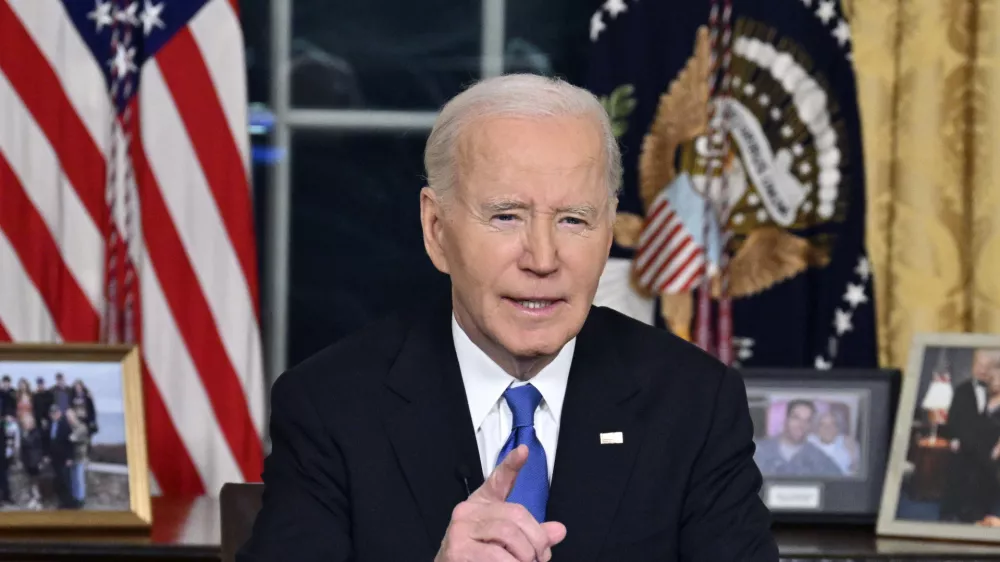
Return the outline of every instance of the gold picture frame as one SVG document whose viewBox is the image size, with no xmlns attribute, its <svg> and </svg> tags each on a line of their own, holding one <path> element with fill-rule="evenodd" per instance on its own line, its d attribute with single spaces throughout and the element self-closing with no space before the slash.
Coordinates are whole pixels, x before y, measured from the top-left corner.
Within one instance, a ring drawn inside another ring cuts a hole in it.
<svg viewBox="0 0 1000 562">
<path fill-rule="evenodd" d="M 1000 335 L 955 333 L 923 333 L 916 335 L 912 341 L 897 409 L 892 441 L 875 533 L 881 536 L 1000 543 L 1000 527 L 988 526 L 992 512 L 1000 515 L 1000 494 L 994 500 L 981 497 L 984 489 L 972 494 L 963 491 L 961 480 L 973 477 L 960 467 L 978 448 L 962 448 L 962 437 L 970 433 L 969 412 L 975 411 L 976 434 L 994 443 L 993 425 L 980 424 L 1000 422 L 1000 410 L 994 410 L 988 401 L 997 396 L 993 389 L 977 389 L 972 376 L 977 351 L 997 351 L 1000 358 Z M 1000 460 L 995 460 L 996 470 L 983 476 L 1000 479 Z M 978 372 L 985 372 L 986 367 L 975 367 Z M 977 519 L 987 504 L 988 511 Z"/>
<path fill-rule="evenodd" d="M 31 483 L 29 507 L 22 509 L 17 504 L 0 510 L 0 529 L 7 531 L 40 530 L 101 530 L 126 532 L 147 530 L 153 525 L 140 358 L 138 345 L 64 343 L 60 344 L 0 343 L 0 377 L 8 373 L 17 391 L 19 379 L 18 373 L 9 371 L 18 366 L 25 372 L 55 368 L 69 375 L 71 391 L 78 380 L 88 389 L 75 396 L 90 396 L 90 383 L 74 375 L 74 366 L 81 372 L 94 373 L 95 381 L 100 380 L 105 395 L 114 393 L 113 369 L 120 372 L 119 383 L 120 403 L 111 395 L 104 403 L 112 404 L 113 414 L 105 414 L 104 425 L 111 419 L 113 428 L 101 428 L 96 425 L 102 414 L 93 415 L 95 435 L 114 433 L 114 444 L 106 447 L 114 458 L 111 462 L 95 463 L 86 456 L 98 452 L 97 438 L 84 431 L 86 445 L 71 449 L 82 458 L 78 461 L 68 459 L 65 466 L 80 464 L 79 472 L 64 478 L 70 467 L 57 474 L 49 437 L 44 446 L 49 455 L 44 458 L 51 466 L 44 463 L 32 469 L 33 476 L 29 476 L 26 458 L 37 459 L 37 451 L 7 462 L 14 466 L 20 466 L 24 480 Z M 47 432 L 65 437 L 57 431 L 61 426 L 50 421 L 31 422 L 22 420 L 27 417 L 41 418 L 38 406 L 28 415 L 27 404 L 22 404 L 26 410 L 19 410 L 16 424 L 21 436 L 25 435 L 24 426 L 48 424 Z M 47 467 L 50 478 L 58 489 L 57 507 L 47 509 L 39 489 Z M 54 411 L 62 407 L 54 401 L 65 403 L 61 390 L 57 400 L 54 386 L 48 396 L 38 392 L 29 394 L 53 399 L 52 403 L 39 402 L 42 411 L 49 410 L 52 420 L 62 417 Z M 87 490 L 96 495 L 99 487 L 89 483 L 97 477 L 99 465 L 110 492 L 94 500 L 95 507 L 89 508 Z M 70 508 L 62 507 L 63 498 L 74 501 L 67 486 L 71 486 L 73 495 L 79 490 L 84 498 Z M 87 419 L 77 414 L 83 400 L 75 400 L 72 427 L 78 429 L 80 420 Z M 123 476 L 127 477 L 127 501 L 121 498 Z M 124 468 L 117 461 L 122 458 L 121 446 L 116 444 L 124 436 Z M 4 433 L 0 430 L 0 453 L 6 453 Z M 83 411 L 94 410 L 92 403 L 101 400 L 92 398 Z M 66 415 L 64 425 L 70 427 L 71 415 Z M 62 448 L 58 456 L 63 456 L 68 449 Z M 24 393 L 14 392 L 15 400 Z M 37 444 L 37 439 L 23 443 Z"/>
</svg>

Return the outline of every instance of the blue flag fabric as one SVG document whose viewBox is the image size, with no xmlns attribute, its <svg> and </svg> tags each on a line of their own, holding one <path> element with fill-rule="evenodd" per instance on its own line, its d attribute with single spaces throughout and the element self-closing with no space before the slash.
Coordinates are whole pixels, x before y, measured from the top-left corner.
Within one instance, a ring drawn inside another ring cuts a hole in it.
<svg viewBox="0 0 1000 562">
<path fill-rule="evenodd" d="M 590 22 L 592 53 L 586 86 L 605 102 L 622 147 L 625 172 L 611 262 L 602 278 L 596 301 L 693 339 L 699 281 L 705 273 L 718 280 L 720 243 L 727 248 L 735 365 L 745 367 L 874 367 L 877 363 L 873 282 L 865 246 L 865 177 L 849 25 L 836 0 L 732 0 L 729 81 L 716 97 L 706 95 L 711 62 L 710 0 L 670 2 L 643 0 L 607 0 L 598 6 Z M 725 190 L 708 173 L 719 136 L 710 139 L 709 114 L 721 119 L 729 133 L 727 154 L 715 154 L 726 175 Z M 729 211 L 722 221 L 704 213 L 705 192 L 713 202 L 726 199 Z M 714 227 L 720 221 L 731 237 L 721 239 Z M 708 239 L 703 229 L 707 217 Z"/>
</svg>

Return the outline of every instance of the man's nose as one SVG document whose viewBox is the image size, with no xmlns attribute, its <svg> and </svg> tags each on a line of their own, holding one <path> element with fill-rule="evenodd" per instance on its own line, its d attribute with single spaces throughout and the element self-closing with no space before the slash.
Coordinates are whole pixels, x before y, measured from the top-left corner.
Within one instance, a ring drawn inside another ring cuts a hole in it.
<svg viewBox="0 0 1000 562">
<path fill-rule="evenodd" d="M 558 268 L 558 253 L 551 220 L 547 218 L 539 218 L 531 221 L 525 235 L 525 247 L 520 264 L 522 268 L 538 275 L 548 275 L 554 273 Z"/>
</svg>

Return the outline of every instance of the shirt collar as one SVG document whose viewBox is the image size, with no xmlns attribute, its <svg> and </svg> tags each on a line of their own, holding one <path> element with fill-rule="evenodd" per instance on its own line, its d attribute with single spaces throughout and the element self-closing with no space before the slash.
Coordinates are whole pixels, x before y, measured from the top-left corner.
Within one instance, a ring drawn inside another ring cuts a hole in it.
<svg viewBox="0 0 1000 562">
<path fill-rule="evenodd" d="M 522 384 L 517 379 L 507 373 L 482 350 L 474 344 L 452 314 L 452 334 L 474 428 L 478 431 L 491 409 L 502 397 L 504 391 L 513 384 Z M 554 359 L 529 381 L 542 395 L 543 401 L 556 422 L 560 420 L 562 408 L 576 341 L 575 337 L 566 343 Z"/>
</svg>

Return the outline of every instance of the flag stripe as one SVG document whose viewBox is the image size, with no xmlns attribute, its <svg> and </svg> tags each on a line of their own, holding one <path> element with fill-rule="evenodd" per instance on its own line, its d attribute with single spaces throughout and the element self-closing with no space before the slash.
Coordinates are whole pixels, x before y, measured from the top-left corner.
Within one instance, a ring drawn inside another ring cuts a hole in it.
<svg viewBox="0 0 1000 562">
<path fill-rule="evenodd" d="M 661 247 L 658 253 L 658 266 L 648 272 L 643 278 L 646 285 L 652 287 L 659 285 L 657 280 L 661 279 L 676 267 L 678 255 L 690 247 L 694 248 L 696 245 L 687 233 L 679 233 L 671 238 L 668 242 Z"/>
<path fill-rule="evenodd" d="M 148 457 L 151 471 L 166 482 L 162 483 L 158 479 L 157 484 L 176 494 L 182 492 L 186 495 L 203 495 L 205 490 L 200 476 L 192 460 L 189 452 L 171 419 L 158 387 L 149 367 L 147 356 L 144 352 L 142 360 L 142 371 L 143 397 L 147 439 L 156 446 L 150 447 Z M 137 286 L 136 294 L 139 305 L 136 307 L 138 339 L 145 346 L 147 341 L 143 338 L 142 301 L 141 292 Z M 157 340 L 161 330 L 155 330 L 152 339 Z M 141 243 L 137 242 L 133 247 L 137 249 L 136 254 L 142 254 L 138 249 Z"/>
<path fill-rule="evenodd" d="M 0 3 L 0 73 L 4 74 L 56 151 L 62 169 L 79 194 L 81 200 L 96 224 L 104 224 L 105 210 L 104 202 L 105 168 L 103 156 L 68 99 L 49 63 L 39 50 L 6 1 Z"/>
<path fill-rule="evenodd" d="M 676 268 L 672 275 L 664 280 L 661 286 L 666 293 L 675 293 L 688 282 L 687 281 L 704 265 L 704 254 L 696 247 L 686 258 L 680 267 Z"/>
<path fill-rule="evenodd" d="M 222 102 L 220 106 L 228 123 L 229 131 L 238 150 L 245 174 L 249 178 L 250 146 L 246 113 L 242 110 L 246 106 L 247 94 L 246 81 L 244 69 L 246 62 L 239 19 L 237 14 L 227 0 L 210 0 L 189 23 L 192 35 L 212 82 L 213 90 L 217 92 Z"/>
<path fill-rule="evenodd" d="M 644 252 L 636 264 L 639 268 L 639 275 L 645 278 L 650 270 L 656 270 L 663 259 L 663 253 L 676 244 L 678 239 L 683 238 L 684 234 L 681 230 L 683 227 L 680 221 L 676 220 L 671 220 L 660 225 L 660 229 L 665 230 L 655 239 L 653 248 Z"/>
<path fill-rule="evenodd" d="M 143 368 L 144 406 L 147 425 L 147 435 L 150 443 L 155 444 L 149 448 L 149 461 L 151 469 L 157 476 L 157 482 L 162 490 L 183 491 L 185 496 L 195 497 L 205 494 L 204 483 L 186 447 L 170 418 L 169 412 L 148 366 L 144 353 Z"/>
<path fill-rule="evenodd" d="M 34 285 L 38 287 L 47 308 L 53 316 L 60 332 L 66 341 L 94 341 L 99 331 L 98 317 L 59 254 L 59 249 L 41 217 L 26 195 L 19 181 L 10 167 L 6 156 L 0 153 L 0 214 L 0 224 Z"/>
<path fill-rule="evenodd" d="M 189 136 L 184 129 L 156 62 L 149 62 L 144 70 L 142 107 L 156 112 L 160 118 L 155 121 L 144 117 L 143 142 L 146 146 L 154 144 L 167 148 L 147 154 L 149 166 L 161 185 L 187 185 L 188 190 L 163 190 L 162 196 L 181 242 L 219 331 L 219 335 L 249 403 L 263 404 L 261 345 L 255 308 L 244 281 L 244 276 L 220 219 L 218 211 Z M 251 414 L 257 434 L 262 432 L 263 410 Z"/>
<path fill-rule="evenodd" d="M 665 230 L 655 239 L 654 245 L 651 249 L 646 251 L 637 261 L 638 270 L 641 277 L 645 278 L 650 270 L 656 270 L 663 259 L 664 252 L 669 248 L 675 246 L 677 241 L 686 235 L 682 231 L 682 222 L 675 220 L 669 221 L 671 222 L 662 224 L 660 228 Z"/>
<path fill-rule="evenodd" d="M 693 289 L 694 284 L 700 281 L 702 276 L 706 270 L 705 263 L 704 254 L 700 254 L 699 259 L 695 262 L 693 267 L 687 268 L 686 275 L 680 276 L 676 279 L 672 286 L 667 288 L 667 292 L 685 292 Z"/>
<path fill-rule="evenodd" d="M 144 285 L 142 294 L 143 334 L 155 333 L 155 337 L 146 336 L 143 341 L 151 378 L 165 405 L 166 410 L 198 473 L 203 489 L 212 494 L 217 494 L 222 482 L 241 480 L 241 471 L 230 450 L 230 446 L 214 415 L 210 397 L 202 389 L 203 380 L 182 330 L 175 322 L 168 302 L 169 298 L 154 266 L 146 260 L 140 267 Z M 185 485 L 184 490 L 190 491 L 185 481 L 176 485 Z M 225 412 L 216 405 L 215 412 Z M 161 486 L 168 484 L 161 478 Z"/>
<path fill-rule="evenodd" d="M 242 269 L 254 306 L 253 310 L 257 315 L 258 290 L 256 279 L 256 256 L 253 237 L 246 235 L 253 232 L 252 211 L 246 190 L 231 189 L 233 185 L 247 186 L 248 182 L 245 168 L 198 48 L 189 30 L 183 28 L 160 52 L 155 63 L 160 69 L 193 145 L 221 217 Z"/>
<path fill-rule="evenodd" d="M 682 260 L 680 267 L 675 268 L 672 273 L 661 285 L 664 291 L 673 283 L 677 280 L 680 275 L 698 259 L 701 255 L 696 245 L 692 243 L 686 245 L 682 251 L 678 252 L 674 259 L 679 261 Z"/>
<path fill-rule="evenodd" d="M 181 439 L 177 428 L 171 418 L 150 367 L 150 358 L 145 348 L 149 345 L 162 341 L 162 320 L 154 316 L 150 322 L 151 326 L 148 337 L 144 325 L 143 287 L 148 286 L 148 282 L 135 287 L 135 295 L 139 304 L 135 311 L 136 337 L 142 344 L 143 387 L 147 438 L 149 444 L 149 463 L 158 485 L 170 495 L 181 496 L 192 496 L 204 494 L 205 488 L 201 476 L 192 459 L 190 450 Z M 114 215 L 116 232 L 125 232 L 126 182 L 123 175 L 118 176 L 123 180 L 117 182 Z M 136 229 L 136 236 L 128 248 L 127 259 L 133 264 L 147 263 L 141 229 Z M 120 122 L 114 131 L 120 143 L 124 143 L 122 126 Z M 195 384 L 185 388 L 189 392 L 202 392 Z M 154 364 L 159 370 L 171 373 L 170 367 Z M 205 430 L 209 430 L 212 420 L 203 421 Z M 118 248 L 124 247 L 124 239 L 119 236 Z M 132 211 L 135 215 L 132 220 L 138 220 L 137 211 Z M 138 201 L 133 201 L 133 206 L 138 209 Z M 187 401 L 200 404 L 203 400 Z M 133 191 L 133 195 L 137 200 L 138 194 Z M 170 385 L 169 378 L 164 384 Z M 134 125 L 131 132 L 135 134 Z"/>
<path fill-rule="evenodd" d="M 0 342 L 11 342 L 11 337 L 7 332 L 2 322 L 0 322 Z"/>
<path fill-rule="evenodd" d="M 662 225 L 669 217 L 671 213 L 667 206 L 666 199 L 662 199 L 657 202 L 649 216 L 645 222 L 643 230 L 640 235 L 640 244 L 638 250 L 639 253 L 644 252 L 648 247 Z"/>
<path fill-rule="evenodd" d="M 103 273 L 100 266 L 104 252 L 103 236 L 91 219 L 70 182 L 62 172 L 52 147 L 15 93 L 4 75 L 0 72 L 0 108 L 3 108 L 4 126 L 0 128 L 0 147 L 31 204 L 39 214 L 56 243 L 59 255 L 86 296 L 90 309 L 99 309 L 102 290 Z"/>
<path fill-rule="evenodd" d="M 109 126 L 112 113 L 107 86 L 101 69 L 80 36 L 60 0 L 32 0 L 9 3 L 10 8 L 15 12 L 43 58 L 47 60 L 62 87 L 67 99 L 101 153 L 106 153 L 110 136 Z"/>
<path fill-rule="evenodd" d="M 656 259 L 656 248 L 660 246 L 676 233 L 676 226 L 682 224 L 678 217 L 671 211 L 669 211 L 655 223 L 649 223 L 646 228 L 652 234 L 638 250 L 636 260 L 638 268 L 645 269 L 651 261 Z"/>
<path fill-rule="evenodd" d="M 9 337 L 15 341 L 61 341 L 60 336 L 50 313 L 41 295 L 29 276 L 6 234 L 3 225 L 0 224 L 0 288 L 0 321 Z"/>
<path fill-rule="evenodd" d="M 188 350 L 223 433 L 234 455 L 240 460 L 244 478 L 258 480 L 261 455 L 259 439 L 245 402 L 236 398 L 243 395 L 239 381 L 226 353 L 205 298 L 162 197 L 162 188 L 149 166 L 142 139 L 133 139 L 133 157 L 140 193 L 140 204 L 146 249 L 162 285 L 162 289 L 171 314 L 165 314 L 161 322 L 167 322 L 171 316 L 176 323 L 182 339 Z M 198 462 L 198 454 L 192 451 L 192 455 Z M 142 274 L 144 281 L 148 274 Z"/>
</svg>

